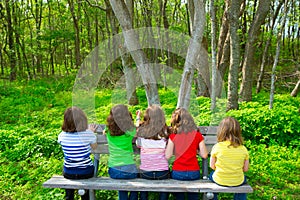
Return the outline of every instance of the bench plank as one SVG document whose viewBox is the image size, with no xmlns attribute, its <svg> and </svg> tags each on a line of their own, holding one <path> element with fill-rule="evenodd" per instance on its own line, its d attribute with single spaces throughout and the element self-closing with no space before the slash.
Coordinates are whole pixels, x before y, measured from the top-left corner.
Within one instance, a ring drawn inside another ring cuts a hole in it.
<svg viewBox="0 0 300 200">
<path fill-rule="evenodd" d="M 205 193 L 209 192 L 218 193 L 252 193 L 253 189 L 247 184 L 242 186 L 236 187 L 225 187 L 215 184 L 208 180 L 182 181 L 172 179 L 160 180 L 159 181 L 142 179 L 138 178 L 134 179 L 112 179 L 108 177 L 96 177 L 88 179 L 74 180 L 67 179 L 62 176 L 55 175 L 47 181 L 43 183 L 43 187 L 48 188 L 60 188 L 77 189 L 106 190 L 136 191 L 142 191 L 165 192 L 196 192 Z"/>
<path fill-rule="evenodd" d="M 98 171 L 100 155 L 103 154 L 109 154 L 107 139 L 103 132 L 105 125 L 99 125 L 97 131 L 97 141 L 98 145 L 97 149 L 93 150 L 95 171 L 94 172 L 94 177 L 89 179 L 73 180 L 67 179 L 62 176 L 56 175 L 43 183 L 43 187 L 48 188 L 86 189 L 90 190 L 90 199 L 94 200 L 95 198 L 94 190 L 111 190 L 134 191 L 142 191 L 165 192 L 186 192 L 215 193 L 252 193 L 253 191 L 252 187 L 247 184 L 236 187 L 223 187 L 216 184 L 207 179 L 208 175 L 208 159 L 202 159 L 202 173 L 203 179 L 192 181 L 181 181 L 172 179 L 160 180 L 149 180 L 137 178 L 135 179 L 112 179 L 109 177 L 98 177 Z M 217 126 L 200 126 L 198 127 L 205 139 L 205 143 L 208 150 L 210 152 L 213 145 L 217 143 Z M 134 153 L 138 155 L 140 149 L 136 147 L 135 143 L 133 142 Z M 208 198 L 204 194 L 203 199 L 207 200 Z"/>
</svg>

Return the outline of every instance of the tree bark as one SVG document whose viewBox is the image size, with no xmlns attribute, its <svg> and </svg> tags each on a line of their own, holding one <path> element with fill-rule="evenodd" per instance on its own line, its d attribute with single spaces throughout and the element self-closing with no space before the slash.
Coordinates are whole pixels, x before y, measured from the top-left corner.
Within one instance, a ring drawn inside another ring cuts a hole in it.
<svg viewBox="0 0 300 200">
<path fill-rule="evenodd" d="M 285 0 L 284 5 L 284 15 L 282 24 L 279 32 L 277 36 L 277 43 L 276 50 L 276 54 L 272 69 L 271 82 L 270 98 L 269 105 L 269 109 L 272 109 L 273 107 L 274 96 L 275 90 L 275 83 L 276 69 L 279 58 L 281 41 L 282 36 L 284 28 L 286 21 L 288 10 L 288 4 L 289 0 Z"/>
<path fill-rule="evenodd" d="M 217 58 L 216 39 L 216 16 L 215 9 L 214 0 L 211 0 L 210 3 L 210 9 L 211 27 L 211 41 L 212 67 L 212 80 L 211 99 L 211 110 L 214 111 L 216 107 L 217 87 L 218 80 L 217 73 Z"/>
<path fill-rule="evenodd" d="M 300 79 L 299 79 L 295 87 L 291 93 L 290 95 L 293 97 L 296 97 L 300 90 Z"/>
<path fill-rule="evenodd" d="M 71 13 L 73 20 L 73 24 L 75 32 L 75 60 L 76 58 L 75 68 L 80 68 L 81 62 L 80 44 L 80 37 L 79 20 L 79 16 L 77 16 L 75 12 L 74 1 L 72 0 L 68 0 L 68 2 Z M 77 5 L 80 6 L 80 4 L 81 3 L 77 2 Z M 80 8 L 77 9 L 80 10 Z"/>
<path fill-rule="evenodd" d="M 6 0 L 5 3 L 6 12 L 7 16 L 7 25 L 8 43 L 9 48 L 8 52 L 8 56 L 10 65 L 10 81 L 12 81 L 16 80 L 16 59 L 15 50 L 15 46 L 13 38 L 13 34 L 12 19 L 10 0 Z"/>
<path fill-rule="evenodd" d="M 269 11 L 271 0 L 260 0 L 259 3 L 258 7 L 253 23 L 252 23 L 248 33 L 248 39 L 246 44 L 243 62 L 242 73 L 242 82 L 240 92 L 241 97 L 239 98 L 243 101 L 250 101 L 252 100 L 252 96 L 253 74 L 253 67 L 255 64 L 254 54 L 256 46 L 255 45 L 256 39 L 257 41 L 257 36 L 259 35 L 260 27 L 264 22 L 267 15 Z"/>
<path fill-rule="evenodd" d="M 227 110 L 238 109 L 238 72 L 240 60 L 240 53 L 238 32 L 239 22 L 239 13 L 241 2 L 241 0 L 232 0 L 230 5 L 229 3 L 229 14 L 228 12 L 229 19 L 229 23 L 230 43 L 230 62 L 228 78 L 228 95 Z"/>
<path fill-rule="evenodd" d="M 264 69 L 266 64 L 267 58 L 268 49 L 271 43 L 271 38 L 272 40 L 274 26 L 280 10 L 283 3 L 283 1 L 280 1 L 278 6 L 277 7 L 273 17 L 272 22 L 270 29 L 270 36 L 268 38 L 263 52 L 261 65 L 260 68 L 260 72 L 257 83 L 256 92 L 257 93 L 259 93 L 262 87 L 263 80 L 264 74 Z"/>
<path fill-rule="evenodd" d="M 190 103 L 191 87 L 194 75 L 194 67 L 196 64 L 197 57 L 199 53 L 201 46 L 201 42 L 203 37 L 203 33 L 205 28 L 205 6 L 203 0 L 194 0 L 194 7 L 198 9 L 198 12 L 195 12 L 194 17 L 194 19 L 192 35 L 189 45 L 185 62 L 184 67 L 184 71 L 182 77 L 181 84 L 178 97 L 177 108 L 180 107 L 187 109 L 189 108 Z"/>
<path fill-rule="evenodd" d="M 154 75 L 152 66 L 150 66 L 147 59 L 145 54 L 141 48 L 137 35 L 133 29 L 131 17 L 129 12 L 124 1 L 125 0 L 110 0 L 110 3 L 115 14 L 122 28 L 125 41 L 125 45 L 128 49 L 130 53 L 136 64 L 142 79 L 145 88 L 148 104 L 149 106 L 155 104 L 160 104 L 159 99 L 157 85 Z"/>
</svg>

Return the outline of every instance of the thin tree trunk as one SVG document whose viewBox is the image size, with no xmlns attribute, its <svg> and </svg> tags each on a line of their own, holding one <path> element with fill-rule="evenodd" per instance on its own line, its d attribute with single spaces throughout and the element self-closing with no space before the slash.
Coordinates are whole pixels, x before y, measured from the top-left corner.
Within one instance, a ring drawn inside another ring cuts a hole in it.
<svg viewBox="0 0 300 200">
<path fill-rule="evenodd" d="M 267 58 L 268 49 L 271 43 L 271 40 L 273 36 L 273 32 L 274 26 L 280 10 L 283 3 L 283 1 L 281 1 L 277 7 L 275 13 L 273 17 L 272 22 L 270 29 L 270 35 L 267 40 L 266 45 L 263 52 L 262 61 L 260 68 L 260 72 L 257 83 L 256 93 L 259 93 L 262 87 L 263 80 L 264 74 L 264 69 L 266 64 Z"/>
<path fill-rule="evenodd" d="M 295 87 L 291 93 L 290 95 L 293 97 L 296 97 L 300 90 L 300 79 L 299 79 Z"/>
<path fill-rule="evenodd" d="M 149 64 L 145 54 L 141 48 L 137 35 L 133 29 L 131 17 L 129 12 L 124 1 L 125 0 L 110 0 L 110 3 L 115 14 L 122 28 L 125 41 L 125 45 L 128 49 L 130 53 L 136 64 L 143 81 L 149 106 L 155 104 L 160 104 L 159 100 L 157 84 L 154 76 L 153 69 Z"/>
<path fill-rule="evenodd" d="M 75 68 L 79 68 L 81 64 L 80 44 L 80 37 L 79 20 L 79 16 L 76 16 L 74 5 L 74 1 L 72 0 L 68 0 L 68 2 L 70 9 L 73 20 L 73 24 L 75 32 L 75 57 L 76 61 L 75 66 L 76 64 Z M 80 4 L 81 3 L 77 2 L 77 5 L 80 6 Z M 80 8 L 77 9 L 80 10 Z"/>
<path fill-rule="evenodd" d="M 126 83 L 127 99 L 129 105 L 136 105 L 139 103 L 136 91 L 136 78 L 134 74 L 134 72 L 131 67 L 132 63 L 131 62 L 130 52 L 129 54 L 128 51 L 125 45 L 125 43 L 123 48 L 119 48 L 120 54 L 121 52 L 121 57 L 122 61 L 123 69 L 124 74 Z M 126 0 L 126 5 L 128 9 L 132 22 L 132 27 L 133 25 L 134 5 L 134 4 L 133 0 Z"/>
<path fill-rule="evenodd" d="M 279 58 L 280 50 L 280 46 L 282 35 L 283 34 L 286 21 L 288 10 L 288 4 L 289 0 L 285 0 L 284 7 L 284 16 L 282 24 L 279 32 L 277 37 L 277 41 L 276 54 L 274 62 L 272 69 L 271 82 L 270 99 L 269 104 L 269 108 L 272 109 L 273 107 L 274 96 L 275 88 L 275 83 L 276 69 Z"/>
<path fill-rule="evenodd" d="M 259 3 L 257 11 L 255 15 L 255 18 L 249 30 L 248 39 L 246 44 L 242 70 L 242 82 L 240 92 L 242 102 L 243 101 L 251 101 L 252 99 L 252 90 L 253 68 L 255 64 L 254 54 L 256 46 L 255 45 L 256 39 L 257 41 L 257 36 L 259 35 L 260 27 L 265 21 L 265 19 L 269 11 L 271 0 L 260 0 Z"/>
<path fill-rule="evenodd" d="M 184 71 L 182 77 L 181 84 L 178 97 L 177 107 L 182 107 L 188 109 L 190 104 L 191 87 L 194 75 L 194 67 L 196 64 L 197 57 L 199 53 L 201 46 L 201 42 L 203 37 L 203 33 L 205 28 L 205 6 L 203 0 L 194 0 L 194 5 L 199 11 L 194 13 L 194 19 L 192 35 L 188 49 L 186 58 L 184 66 Z"/>
<path fill-rule="evenodd" d="M 217 61 L 216 54 L 217 56 L 216 47 L 216 16 L 215 9 L 214 0 L 211 0 L 210 3 L 210 9 L 211 27 L 211 36 L 212 34 L 211 43 L 211 49 L 212 59 L 212 79 L 211 98 L 211 110 L 214 111 L 216 107 L 216 99 L 217 93 L 216 95 L 217 89 L 217 81 L 218 83 L 217 74 Z"/>
<path fill-rule="evenodd" d="M 12 81 L 16 80 L 16 62 L 15 47 L 13 37 L 12 17 L 11 11 L 10 7 L 11 9 L 10 1 L 8 0 L 5 1 L 5 5 L 7 16 L 7 25 L 8 43 L 9 49 L 8 54 L 10 65 L 10 81 Z"/>
<path fill-rule="evenodd" d="M 230 62 L 228 78 L 228 95 L 227 110 L 238 109 L 238 72 L 240 60 L 240 56 L 239 39 L 238 35 L 239 19 L 239 13 L 241 2 L 241 0 L 232 0 L 230 5 L 229 8 L 229 22 L 230 44 Z"/>
</svg>

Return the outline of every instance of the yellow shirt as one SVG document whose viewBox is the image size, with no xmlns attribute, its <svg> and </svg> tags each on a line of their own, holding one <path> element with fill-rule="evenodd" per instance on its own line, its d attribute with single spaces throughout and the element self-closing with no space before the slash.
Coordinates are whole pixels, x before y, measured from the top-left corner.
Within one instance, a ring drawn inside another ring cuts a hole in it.
<svg viewBox="0 0 300 200">
<path fill-rule="evenodd" d="M 237 147 L 229 146 L 231 142 L 227 141 L 223 141 L 225 142 L 220 142 L 214 145 L 211 152 L 211 156 L 216 158 L 216 160 L 215 167 L 216 167 L 215 171 L 213 175 L 213 180 L 220 185 L 229 186 L 237 186 L 242 184 L 244 180 L 244 175 L 243 171 L 244 161 L 249 159 L 249 154 L 245 146 L 242 145 Z"/>
</svg>

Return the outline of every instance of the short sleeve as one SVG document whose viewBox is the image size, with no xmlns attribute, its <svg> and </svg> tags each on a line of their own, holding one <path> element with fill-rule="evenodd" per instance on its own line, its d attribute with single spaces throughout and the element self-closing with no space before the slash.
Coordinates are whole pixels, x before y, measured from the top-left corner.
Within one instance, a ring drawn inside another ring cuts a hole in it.
<svg viewBox="0 0 300 200">
<path fill-rule="evenodd" d="M 211 153 L 211 157 L 216 157 L 217 155 L 218 144 L 215 144 L 212 148 Z"/>
<path fill-rule="evenodd" d="M 136 129 L 135 128 L 131 130 L 126 132 L 126 136 L 127 135 L 134 137 L 136 134 Z"/>
<path fill-rule="evenodd" d="M 171 133 L 169 137 L 169 138 L 173 143 L 175 135 L 174 133 L 173 133 Z"/>
<path fill-rule="evenodd" d="M 84 132 L 78 132 L 80 133 L 79 136 L 81 140 L 87 142 L 85 143 L 94 144 L 97 142 L 97 138 L 95 134 L 90 130 L 88 130 Z"/>
<path fill-rule="evenodd" d="M 62 138 L 63 132 L 62 132 L 58 135 L 58 139 L 57 141 L 60 145 L 62 141 Z"/>
<path fill-rule="evenodd" d="M 204 139 L 203 134 L 202 136 L 201 132 L 197 132 L 199 136 L 199 142 L 202 142 Z"/>
</svg>

